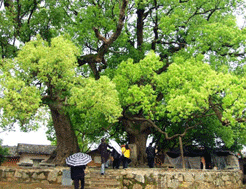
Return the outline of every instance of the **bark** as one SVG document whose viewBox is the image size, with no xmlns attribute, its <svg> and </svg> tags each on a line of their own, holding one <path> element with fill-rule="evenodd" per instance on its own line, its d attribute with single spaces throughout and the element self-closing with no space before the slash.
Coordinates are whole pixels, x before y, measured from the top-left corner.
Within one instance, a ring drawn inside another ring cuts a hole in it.
<svg viewBox="0 0 246 189">
<path fill-rule="evenodd" d="M 182 168 L 185 169 L 185 161 L 184 157 L 183 148 L 182 138 L 180 135 L 179 138 L 180 150 L 182 162 Z"/>
<path fill-rule="evenodd" d="M 65 165 L 65 161 L 66 157 L 70 156 L 71 154 L 79 152 L 79 148 L 77 138 L 73 129 L 68 115 L 65 114 L 61 109 L 61 108 L 56 107 L 52 107 L 50 106 L 51 113 L 54 126 L 56 134 L 57 140 L 56 157 L 54 158 L 52 163 L 53 163 L 60 166 Z"/>
<path fill-rule="evenodd" d="M 143 35 L 144 19 L 144 9 L 138 9 L 137 12 L 137 47 L 140 51 L 141 49 L 141 47 L 143 43 Z"/>
<path fill-rule="evenodd" d="M 104 35 L 101 34 L 98 28 L 95 27 L 93 28 L 95 35 L 98 39 L 98 40 L 103 42 L 103 43 L 98 50 L 96 54 L 90 54 L 79 57 L 78 58 L 78 62 L 79 66 L 81 66 L 87 63 L 88 63 L 93 72 L 96 79 L 99 79 L 100 75 L 99 76 L 101 69 L 99 68 L 98 70 L 96 63 L 100 63 L 103 64 L 103 68 L 105 68 L 107 67 L 106 62 L 104 58 L 105 55 L 108 51 L 113 42 L 117 40 L 121 33 L 124 25 L 125 15 L 126 10 L 128 1 L 126 0 L 122 0 L 121 5 L 119 16 L 116 29 L 113 33 L 109 38 L 105 38 Z"/>
<path fill-rule="evenodd" d="M 136 144 L 137 150 L 137 161 L 133 159 L 133 165 L 143 165 L 146 161 L 146 152 L 145 154 L 146 147 L 146 143 L 148 135 L 148 134 L 144 132 L 142 133 L 139 132 L 138 134 L 133 134 L 129 133 L 128 135 L 129 137 L 129 143 L 131 144 L 133 144 L 131 143 Z M 134 162 L 135 161 L 137 162 Z"/>
<path fill-rule="evenodd" d="M 137 150 L 137 158 L 135 163 L 134 161 L 136 160 L 133 160 L 133 164 L 136 165 L 142 165 L 145 163 L 146 159 L 146 153 L 145 155 L 147 137 L 151 132 L 149 124 L 146 122 L 138 122 L 131 120 L 127 118 L 124 118 L 123 123 L 126 129 L 126 131 L 128 134 L 129 139 L 129 143 L 131 143 L 136 144 Z"/>
</svg>

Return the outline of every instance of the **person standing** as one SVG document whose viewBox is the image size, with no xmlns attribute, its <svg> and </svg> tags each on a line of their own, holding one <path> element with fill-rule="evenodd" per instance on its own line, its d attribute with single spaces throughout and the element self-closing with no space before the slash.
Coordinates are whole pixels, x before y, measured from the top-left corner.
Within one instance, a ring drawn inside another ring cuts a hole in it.
<svg viewBox="0 0 246 189">
<path fill-rule="evenodd" d="M 155 149 L 152 145 L 154 144 L 152 143 L 150 143 L 148 147 L 146 149 L 148 164 L 149 168 L 153 168 L 154 166 L 155 151 Z"/>
<path fill-rule="evenodd" d="M 119 168 L 121 161 L 121 154 L 120 154 L 113 148 L 112 154 L 111 154 L 113 158 L 113 170 L 114 168 L 119 169 Z"/>
<path fill-rule="evenodd" d="M 101 144 L 99 145 L 98 150 L 101 155 L 101 175 L 104 175 L 105 173 L 105 165 L 108 159 L 110 154 L 109 153 L 107 149 L 108 148 L 112 149 L 112 147 L 107 144 L 104 138 L 101 139 Z"/>
<path fill-rule="evenodd" d="M 79 181 L 81 181 L 81 189 L 84 189 L 85 180 L 84 179 L 85 174 L 84 170 L 86 169 L 86 165 L 81 165 L 83 166 L 71 166 L 71 178 L 74 182 L 74 189 L 79 189 Z"/>
<path fill-rule="evenodd" d="M 128 164 L 131 162 L 130 155 L 130 149 L 127 143 L 126 145 L 122 145 L 122 150 L 123 158 L 122 156 L 123 160 L 122 158 L 123 164 L 123 168 L 125 168 L 123 169 L 128 168 Z"/>
</svg>

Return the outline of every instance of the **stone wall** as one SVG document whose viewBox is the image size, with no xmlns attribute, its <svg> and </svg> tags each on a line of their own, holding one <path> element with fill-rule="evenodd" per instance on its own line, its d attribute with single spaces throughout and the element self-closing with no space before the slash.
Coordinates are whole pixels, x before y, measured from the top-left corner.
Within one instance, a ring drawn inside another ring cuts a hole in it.
<svg viewBox="0 0 246 189">
<path fill-rule="evenodd" d="M 51 184 L 54 183 L 61 183 L 62 179 L 62 175 L 63 169 L 70 169 L 68 168 L 61 167 L 40 169 L 38 168 L 13 168 L 0 166 L 0 181 L 15 181 L 27 183 L 32 183 L 30 182 L 37 183 Z"/>
<path fill-rule="evenodd" d="M 221 171 L 203 170 L 197 170 L 193 169 L 185 170 L 180 170 L 171 169 L 167 170 L 155 168 L 151 169 L 130 169 L 122 171 L 121 174 L 123 177 L 123 183 L 124 189 L 130 188 L 137 189 L 155 189 L 153 188 L 160 189 L 179 189 L 183 188 L 196 189 L 212 189 L 216 188 L 225 189 L 236 189 L 242 187 L 242 172 L 239 170 L 225 170 Z"/>
<path fill-rule="evenodd" d="M 123 189 L 167 189 L 179 189 L 183 188 L 188 189 L 197 189 L 195 188 L 204 189 L 212 189 L 216 188 L 225 189 L 236 189 L 242 187 L 242 172 L 239 170 L 225 170 L 221 171 L 209 170 L 188 170 L 155 168 L 151 169 L 147 168 L 129 168 L 127 169 L 120 169 L 116 170 L 112 169 L 107 169 L 106 172 L 107 177 L 117 178 L 122 184 Z M 41 169 L 35 168 L 18 168 L 0 167 L 0 181 L 9 181 L 28 182 L 26 183 L 35 182 L 39 182 L 47 184 L 57 183 L 60 184 L 62 183 L 62 174 L 64 169 L 70 170 L 68 167 L 43 168 Z M 90 179 L 90 173 L 94 172 L 100 174 L 99 168 L 93 168 L 89 167 L 87 171 L 86 180 Z"/>
</svg>

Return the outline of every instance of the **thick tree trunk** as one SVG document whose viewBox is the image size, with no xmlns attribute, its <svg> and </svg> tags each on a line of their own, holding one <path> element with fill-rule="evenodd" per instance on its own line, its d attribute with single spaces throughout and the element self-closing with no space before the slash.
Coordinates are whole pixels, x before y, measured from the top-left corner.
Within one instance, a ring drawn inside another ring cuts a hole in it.
<svg viewBox="0 0 246 189">
<path fill-rule="evenodd" d="M 148 122 L 136 121 L 131 120 L 131 118 L 129 119 L 125 119 L 123 122 L 125 126 L 126 131 L 128 134 L 128 140 L 130 144 L 136 144 L 137 159 L 133 159 L 133 164 L 136 165 L 144 165 L 144 164 L 146 161 L 146 152 L 145 154 L 146 148 L 146 143 L 148 136 L 151 132 L 149 123 Z M 134 162 L 135 161 L 137 162 Z"/>
<path fill-rule="evenodd" d="M 68 116 L 63 111 L 58 109 L 54 107 L 50 107 L 52 117 L 57 139 L 56 157 L 54 158 L 53 163 L 60 166 L 65 165 L 65 161 L 66 157 L 67 157 L 74 153 L 79 152 L 79 148 L 77 138 L 73 129 L 72 128 L 70 120 Z"/>
<path fill-rule="evenodd" d="M 136 134 L 132 135 L 134 134 L 129 134 L 129 143 L 132 144 L 136 144 L 137 150 L 137 159 L 135 163 L 133 160 L 133 164 L 136 165 L 144 165 L 144 164 L 146 161 L 146 152 L 145 154 L 146 148 L 146 143 L 148 135 L 147 133 L 140 133 L 139 131 L 139 133 L 135 135 Z"/>
</svg>

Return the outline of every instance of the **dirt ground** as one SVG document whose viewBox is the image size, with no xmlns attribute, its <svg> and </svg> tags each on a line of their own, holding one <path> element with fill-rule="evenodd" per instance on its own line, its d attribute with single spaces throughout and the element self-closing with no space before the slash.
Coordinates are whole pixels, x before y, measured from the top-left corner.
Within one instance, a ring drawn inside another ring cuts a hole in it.
<svg viewBox="0 0 246 189">
<path fill-rule="evenodd" d="M 40 183 L 26 183 L 10 182 L 2 182 L 1 180 L 0 185 L 0 189 L 59 189 L 57 188 L 66 189 L 73 189 L 73 187 L 71 186 L 52 185 L 47 185 Z"/>
<path fill-rule="evenodd" d="M 61 189 L 73 189 L 73 186 L 69 186 L 53 185 L 46 185 L 39 183 L 32 183 L 28 184 L 24 183 L 10 182 L 1 182 L 0 180 L 0 189 L 56 189 L 60 188 Z M 246 185 L 244 185 L 241 189 L 246 189 Z"/>
</svg>

